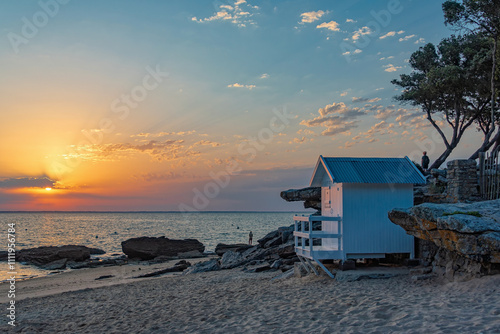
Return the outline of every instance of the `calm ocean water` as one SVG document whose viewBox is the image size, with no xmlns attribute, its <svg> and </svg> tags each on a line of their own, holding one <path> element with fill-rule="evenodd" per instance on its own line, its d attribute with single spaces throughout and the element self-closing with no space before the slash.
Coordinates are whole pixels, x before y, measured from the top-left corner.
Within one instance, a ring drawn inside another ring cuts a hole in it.
<svg viewBox="0 0 500 334">
<path fill-rule="evenodd" d="M 71 244 L 82 245 L 105 250 L 106 254 L 98 257 L 104 258 L 123 254 L 121 248 L 121 242 L 130 238 L 142 236 L 148 236 L 155 237 L 164 236 L 175 239 L 195 238 L 204 244 L 207 251 L 213 251 L 218 243 L 247 243 L 249 231 L 253 231 L 255 241 L 262 237 L 269 232 L 281 226 L 290 226 L 293 222 L 293 213 L 247 212 L 224 212 L 184 213 L 169 212 L 161 213 L 70 213 L 65 212 L 43 213 L 27 213 L 0 213 L 0 224 L 6 236 L 9 223 L 16 223 L 16 249 L 29 248 L 43 246 L 55 246 Z M 17 278 L 47 275 L 48 271 L 43 271 L 33 267 L 19 264 Z M 4 241 L 0 246 L 0 250 L 6 250 L 8 241 Z M 5 280 L 6 270 L 1 270 L 0 281 Z M 7 266 L 6 262 L 0 262 L 1 266 Z"/>
</svg>

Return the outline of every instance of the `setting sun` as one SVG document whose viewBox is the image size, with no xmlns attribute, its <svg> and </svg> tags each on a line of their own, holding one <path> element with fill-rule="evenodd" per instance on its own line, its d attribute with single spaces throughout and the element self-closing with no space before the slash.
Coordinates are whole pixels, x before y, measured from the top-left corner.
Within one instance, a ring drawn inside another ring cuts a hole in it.
<svg viewBox="0 0 500 334">
<path fill-rule="evenodd" d="M 46 187 L 45 189 L 46 191 L 50 191 L 53 189 L 49 187 Z"/>
</svg>

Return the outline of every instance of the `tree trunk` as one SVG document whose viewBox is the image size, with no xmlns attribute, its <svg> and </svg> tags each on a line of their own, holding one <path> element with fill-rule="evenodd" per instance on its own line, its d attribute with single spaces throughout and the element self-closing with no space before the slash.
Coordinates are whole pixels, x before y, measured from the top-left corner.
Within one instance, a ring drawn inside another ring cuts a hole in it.
<svg viewBox="0 0 500 334">
<path fill-rule="evenodd" d="M 442 153 L 440 157 L 433 162 L 429 168 L 430 169 L 436 169 L 440 167 L 452 152 L 456 145 L 454 146 L 450 146 Z"/>
<path fill-rule="evenodd" d="M 478 158 L 479 157 L 479 153 L 488 151 L 493 145 L 494 144 L 499 142 L 500 138 L 500 131 L 497 131 L 497 132 L 493 138 L 487 142 L 483 142 L 482 146 L 472 155 L 468 158 L 474 160 Z M 497 146 L 496 144 L 495 147 Z"/>
</svg>

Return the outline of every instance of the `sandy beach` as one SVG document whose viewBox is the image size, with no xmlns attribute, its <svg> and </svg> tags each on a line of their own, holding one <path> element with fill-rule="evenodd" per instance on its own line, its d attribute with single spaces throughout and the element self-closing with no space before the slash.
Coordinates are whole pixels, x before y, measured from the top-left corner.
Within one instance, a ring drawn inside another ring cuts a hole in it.
<svg viewBox="0 0 500 334">
<path fill-rule="evenodd" d="M 323 276 L 294 277 L 283 280 L 271 280 L 280 272 L 248 273 L 240 268 L 182 276 L 178 274 L 154 278 L 130 279 L 130 277 L 171 266 L 171 263 L 150 266 L 132 265 L 79 270 L 17 283 L 16 314 L 17 326 L 11 331 L 23 333 L 277 333 L 381 333 L 395 332 L 416 333 L 500 333 L 500 275 L 482 278 L 460 283 L 442 283 L 434 281 L 411 281 L 408 274 L 386 279 L 365 279 L 357 281 L 339 281 Z M 1 284 L 2 304 L 6 305 L 5 292 L 6 285 Z M 109 279 L 94 280 L 105 275 L 115 275 Z M 4 321 L 3 330 L 8 325 Z"/>
</svg>

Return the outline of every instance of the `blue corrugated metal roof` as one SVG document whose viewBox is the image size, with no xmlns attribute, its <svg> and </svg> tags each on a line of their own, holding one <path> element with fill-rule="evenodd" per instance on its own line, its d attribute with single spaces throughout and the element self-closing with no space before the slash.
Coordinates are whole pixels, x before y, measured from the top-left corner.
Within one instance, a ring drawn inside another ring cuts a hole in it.
<svg viewBox="0 0 500 334">
<path fill-rule="evenodd" d="M 339 183 L 392 183 L 417 184 L 426 182 L 425 178 L 411 161 L 407 158 L 359 158 L 337 157 L 323 157 L 319 156 L 334 182 Z M 318 172 L 318 169 L 314 172 Z"/>
</svg>

